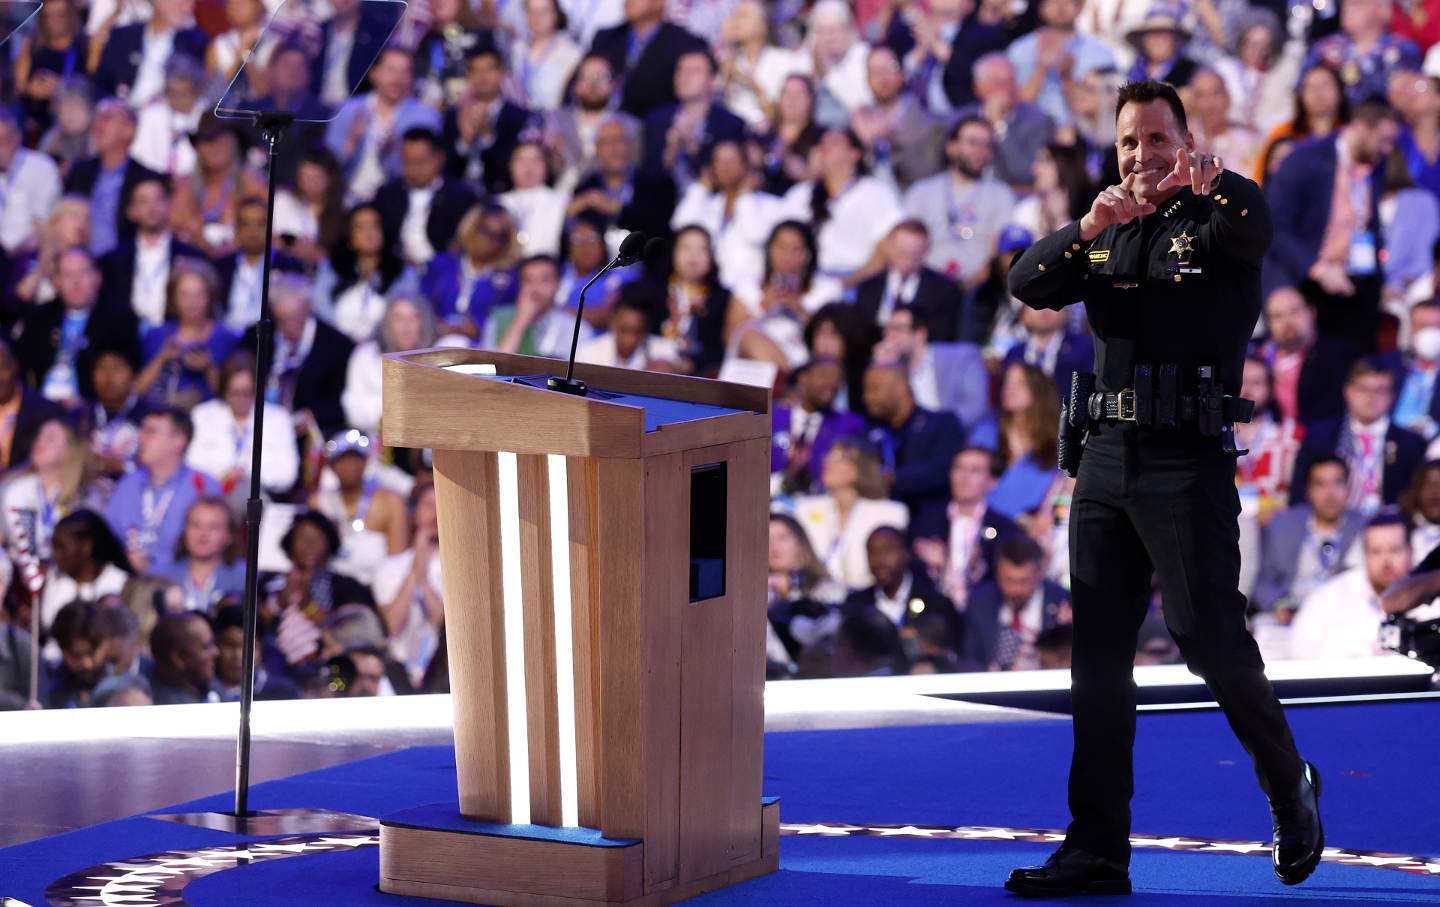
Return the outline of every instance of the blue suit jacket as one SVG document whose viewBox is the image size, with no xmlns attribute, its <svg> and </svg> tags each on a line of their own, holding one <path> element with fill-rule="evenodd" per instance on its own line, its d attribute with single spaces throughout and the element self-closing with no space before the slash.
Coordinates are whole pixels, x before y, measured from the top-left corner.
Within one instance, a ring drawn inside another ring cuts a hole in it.
<svg viewBox="0 0 1440 907">
<path fill-rule="evenodd" d="M 647 169 L 667 170 L 663 158 L 668 133 L 682 105 L 677 102 L 662 107 L 652 112 L 644 121 L 644 149 L 643 166 Z M 707 111 L 700 152 L 703 157 L 713 145 L 722 141 L 743 141 L 746 133 L 744 121 L 720 103 L 713 103 Z M 691 163 L 698 171 L 699 161 Z"/>
<path fill-rule="evenodd" d="M 92 78 L 97 97 L 120 96 L 128 92 L 137 75 L 142 58 L 145 23 L 116 27 L 107 41 Z M 203 64 L 208 41 L 206 35 L 197 28 L 179 30 L 173 38 L 172 53 L 185 54 Z"/>
<path fill-rule="evenodd" d="M 1401 493 L 1409 484 L 1416 470 L 1423 461 L 1427 444 L 1421 436 L 1391 423 L 1387 431 L 1383 456 L 1381 497 L 1384 504 L 1396 504 Z M 1309 426 L 1296 457 L 1293 474 L 1296 478 L 1291 487 L 1291 506 L 1304 502 L 1303 478 L 1314 460 L 1330 456 L 1345 456 L 1340 446 L 1346 433 L 1346 421 L 1342 418 L 1321 421 Z"/>
<path fill-rule="evenodd" d="M 1310 140 L 1294 150 L 1284 161 L 1277 172 L 1267 180 L 1265 188 L 1274 226 L 1274 238 L 1264 261 L 1262 291 L 1267 294 L 1277 287 L 1298 286 L 1308 280 L 1308 271 L 1317 259 L 1330 216 L 1337 161 L 1335 138 L 1331 135 Z M 1384 167 L 1376 167 L 1372 175 L 1370 222 L 1375 228 L 1379 245 L 1383 248 L 1383 237 L 1379 235 L 1378 201 L 1382 194 Z"/>
<path fill-rule="evenodd" d="M 818 466 L 832 445 L 839 439 L 849 437 L 863 437 L 866 429 L 864 420 L 857 414 L 846 412 L 831 412 L 824 415 L 811 447 L 808 459 L 811 466 L 812 476 L 818 479 Z M 790 452 L 791 407 L 787 405 L 775 406 L 772 412 L 772 472 L 782 472 L 788 465 Z"/>
<path fill-rule="evenodd" d="M 964 341 L 953 343 L 938 343 L 930 345 L 941 406 L 958 417 L 966 432 L 990 418 L 989 378 L 980 348 L 975 344 Z"/>
<path fill-rule="evenodd" d="M 460 284 L 461 260 L 455 253 L 444 252 L 436 255 L 428 265 L 421 283 L 421 292 L 434 305 L 437 317 L 443 321 L 456 317 Z M 489 280 L 477 280 L 472 290 L 466 313 L 478 327 L 483 327 L 489 313 L 497 307 L 514 304 L 518 289 L 518 281 L 514 272 L 506 269 L 493 272 Z"/>
<path fill-rule="evenodd" d="M 999 616 L 1004 602 L 996 581 L 990 580 L 975 587 L 968 597 L 967 606 L 963 616 L 964 625 L 962 663 L 970 670 L 989 670 L 996 659 L 999 636 Z M 1061 623 L 1062 610 L 1069 601 L 1068 591 L 1052 581 L 1043 580 L 1043 606 L 1042 629 L 1048 629 Z"/>
<path fill-rule="evenodd" d="M 919 521 L 929 509 L 943 508 L 949 497 L 949 471 L 954 458 L 965 442 L 965 432 L 956 416 L 949 412 L 935 412 L 917 408 L 908 422 L 897 430 L 882 426 L 871 429 L 870 438 L 881 448 L 884 465 L 893 471 L 894 479 L 891 495 L 909 508 L 912 521 Z"/>
<path fill-rule="evenodd" d="M 1078 371 L 1087 372 L 1094 370 L 1094 339 L 1083 332 L 1067 331 L 1063 338 L 1056 358 L 1053 376 L 1062 403 L 1068 398 L 1073 373 Z M 1002 370 L 1015 362 L 1024 362 L 1025 343 L 1014 344 L 1007 352 L 1002 365 Z"/>
</svg>

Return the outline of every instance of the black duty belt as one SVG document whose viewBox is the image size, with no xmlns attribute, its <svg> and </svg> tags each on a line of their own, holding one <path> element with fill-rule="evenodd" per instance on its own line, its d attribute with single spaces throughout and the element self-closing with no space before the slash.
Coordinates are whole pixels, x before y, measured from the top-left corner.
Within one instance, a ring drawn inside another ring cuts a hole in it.
<svg viewBox="0 0 1440 907">
<path fill-rule="evenodd" d="M 1140 413 L 1135 389 L 1127 388 L 1115 393 L 1097 392 L 1090 394 L 1088 402 L 1088 413 L 1091 421 L 1114 422 L 1134 422 L 1164 425 L 1180 422 L 1197 422 L 1200 412 L 1200 399 L 1197 395 L 1186 394 L 1177 396 L 1177 406 L 1173 418 L 1167 419 L 1162 412 L 1148 418 Z M 1225 395 L 1220 397 L 1220 417 L 1225 423 L 1249 422 L 1253 414 L 1254 401 L 1244 398 Z"/>
</svg>

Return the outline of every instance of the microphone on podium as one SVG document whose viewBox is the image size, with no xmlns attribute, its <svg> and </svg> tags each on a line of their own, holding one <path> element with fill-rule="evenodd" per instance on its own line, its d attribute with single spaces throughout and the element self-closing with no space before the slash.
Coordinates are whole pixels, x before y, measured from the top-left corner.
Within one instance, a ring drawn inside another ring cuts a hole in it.
<svg viewBox="0 0 1440 907">
<path fill-rule="evenodd" d="M 580 326 L 584 308 L 585 294 L 594 283 L 610 270 L 629 266 L 641 261 L 654 262 L 663 249 L 664 243 L 658 236 L 647 239 L 642 231 L 632 231 L 621 242 L 617 255 L 588 281 L 580 291 L 566 375 L 562 378 L 552 376 L 546 379 L 546 387 L 552 390 L 583 396 L 587 393 L 587 385 L 573 377 Z"/>
</svg>

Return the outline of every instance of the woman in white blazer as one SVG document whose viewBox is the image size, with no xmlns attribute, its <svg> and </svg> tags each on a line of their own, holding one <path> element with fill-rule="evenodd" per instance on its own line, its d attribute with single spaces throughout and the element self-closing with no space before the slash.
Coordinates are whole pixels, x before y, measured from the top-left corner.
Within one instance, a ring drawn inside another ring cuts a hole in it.
<svg viewBox="0 0 1440 907">
<path fill-rule="evenodd" d="M 820 479 L 826 494 L 798 497 L 795 504 L 795 516 L 805 529 L 816 552 L 831 575 L 851 589 L 865 589 L 875 582 L 869 567 L 866 546 L 870 533 L 882 526 L 890 526 L 903 531 L 908 527 L 908 511 L 903 504 L 886 498 L 879 458 L 856 441 L 844 439 L 833 444 L 823 460 Z"/>
<path fill-rule="evenodd" d="M 246 492 L 248 486 L 253 444 L 256 368 L 253 356 L 243 351 L 232 355 L 222 367 L 218 397 L 197 405 L 190 413 L 196 431 L 186 454 L 186 465 L 219 479 L 225 496 Z M 262 444 L 261 477 L 262 489 L 272 495 L 284 495 L 295 485 L 299 470 L 299 457 L 294 438 L 293 418 L 290 412 L 279 404 L 265 403 L 265 427 Z"/>
</svg>

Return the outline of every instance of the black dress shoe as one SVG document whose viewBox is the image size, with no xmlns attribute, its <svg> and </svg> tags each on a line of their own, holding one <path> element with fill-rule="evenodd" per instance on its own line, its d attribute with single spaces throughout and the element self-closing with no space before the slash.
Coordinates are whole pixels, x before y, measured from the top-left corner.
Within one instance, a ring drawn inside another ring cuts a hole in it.
<svg viewBox="0 0 1440 907">
<path fill-rule="evenodd" d="M 1299 788 L 1289 799 L 1273 801 L 1271 805 L 1274 824 L 1272 859 L 1275 874 L 1285 885 L 1296 885 L 1308 878 L 1319 864 L 1324 851 L 1324 835 L 1318 805 L 1321 783 L 1318 771 L 1313 764 L 1305 762 Z"/>
<path fill-rule="evenodd" d="M 1124 895 L 1132 893 L 1127 867 L 1074 847 L 1062 846 L 1042 866 L 1015 869 L 1003 887 L 1012 892 L 1025 897 L 1060 897 L 1074 895 Z"/>
</svg>

